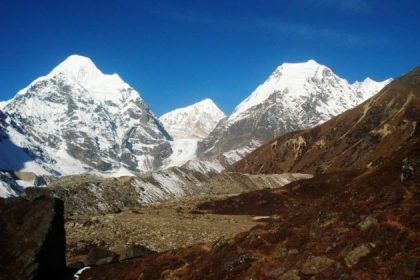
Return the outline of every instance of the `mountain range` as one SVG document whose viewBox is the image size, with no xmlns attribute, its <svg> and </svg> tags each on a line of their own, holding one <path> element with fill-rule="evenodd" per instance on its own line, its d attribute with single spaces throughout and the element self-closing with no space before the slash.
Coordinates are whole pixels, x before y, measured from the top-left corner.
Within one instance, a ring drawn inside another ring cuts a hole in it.
<svg viewBox="0 0 420 280">
<path fill-rule="evenodd" d="M 302 63 L 283 63 L 253 93 L 237 106 L 228 117 L 209 98 L 190 106 L 174 110 L 158 118 L 154 114 L 136 91 L 116 74 L 103 74 L 89 58 L 73 54 L 46 75 L 38 78 L 16 94 L 11 100 L 0 103 L 0 171 L 23 171 L 56 176 L 87 173 L 108 176 L 132 175 L 137 173 L 164 169 L 173 166 L 181 166 L 203 172 L 218 171 L 237 161 L 271 138 L 291 131 L 308 128 L 328 120 L 338 114 L 357 105 L 373 95 L 391 81 L 376 82 L 368 78 L 362 82 L 350 83 L 333 73 L 331 69 L 312 60 Z"/>
<path fill-rule="evenodd" d="M 72 55 L 47 75 L 36 80 L 10 100 L 0 106 L 0 197 L 22 195 L 18 198 L 0 199 L 2 233 L 0 242 L 4 248 L 0 265 L 4 279 L 20 278 L 65 279 L 400 279 L 417 279 L 420 275 L 420 213 L 420 150 L 418 121 L 420 117 L 420 67 L 392 81 L 376 82 L 369 79 L 351 84 L 336 75 L 327 67 L 312 61 L 282 65 L 227 117 L 209 99 L 157 118 L 134 90 L 117 75 L 107 75 L 98 70 L 90 59 Z M 202 172 L 226 167 L 225 171 L 217 174 Z"/>
</svg>

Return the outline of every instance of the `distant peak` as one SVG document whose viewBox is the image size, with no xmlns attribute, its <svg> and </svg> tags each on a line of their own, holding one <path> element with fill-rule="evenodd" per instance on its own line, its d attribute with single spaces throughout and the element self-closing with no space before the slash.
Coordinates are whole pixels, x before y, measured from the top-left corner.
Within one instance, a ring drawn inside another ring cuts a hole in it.
<svg viewBox="0 0 420 280">
<path fill-rule="evenodd" d="M 69 72 L 73 74 L 76 79 L 83 78 L 87 76 L 97 75 L 102 73 L 96 66 L 90 58 L 84 56 L 78 55 L 72 55 L 68 57 L 51 71 L 48 76 L 53 76 L 65 72 Z"/>
<path fill-rule="evenodd" d="M 88 57 L 76 54 L 74 54 L 69 56 L 64 60 L 67 61 L 82 63 L 89 63 L 93 64 L 92 60 L 89 58 Z"/>
<path fill-rule="evenodd" d="M 204 112 L 214 112 L 218 115 L 225 117 L 225 115 L 223 111 L 221 111 L 219 107 L 209 98 L 205 98 L 205 99 L 188 106 L 181 108 L 176 109 L 165 114 L 160 117 L 164 118 L 171 115 L 175 113 L 186 111 L 192 111 L 196 110 Z"/>
<path fill-rule="evenodd" d="M 299 77 L 306 79 L 307 77 L 316 75 L 323 72 L 323 70 L 331 70 L 327 66 L 319 64 L 319 63 L 312 59 L 305 62 L 295 62 L 291 63 L 289 62 L 285 62 L 278 67 L 276 69 L 269 77 L 267 80 L 269 82 L 279 82 L 282 77 L 286 76 L 294 78 Z"/>
<path fill-rule="evenodd" d="M 319 63 L 313 59 L 308 60 L 306 63 L 309 64 L 315 64 L 319 65 Z"/>
<path fill-rule="evenodd" d="M 217 107 L 215 103 L 209 98 L 206 98 L 202 100 L 192 105 L 208 105 Z"/>
<path fill-rule="evenodd" d="M 292 66 L 292 67 L 309 66 L 307 65 L 314 66 L 320 66 L 320 64 L 316 61 L 314 59 L 310 59 L 310 60 L 303 62 L 285 62 L 279 66 L 279 68 L 282 67 Z"/>
<path fill-rule="evenodd" d="M 393 79 L 392 78 L 388 78 L 388 79 L 382 81 L 378 81 L 374 80 L 369 77 L 368 77 L 362 82 L 366 84 L 368 83 L 381 84 L 386 84 L 390 83 Z"/>
<path fill-rule="evenodd" d="M 362 86 L 375 85 L 382 85 L 382 86 L 387 84 L 391 82 L 394 79 L 390 78 L 382 81 L 377 81 L 370 78 L 370 77 L 366 77 L 362 82 L 356 81 L 355 80 L 354 85 Z"/>
<path fill-rule="evenodd" d="M 309 60 L 305 62 L 295 62 L 291 63 L 289 62 L 285 62 L 278 67 L 274 73 L 278 72 L 299 71 L 301 71 L 307 73 L 312 73 L 320 69 L 321 68 L 329 68 L 325 66 L 320 64 L 311 58 L 310 60 Z"/>
<path fill-rule="evenodd" d="M 368 83 L 375 82 L 375 83 L 377 82 L 369 77 L 366 77 L 363 82 L 364 83 Z"/>
<path fill-rule="evenodd" d="M 209 98 L 206 98 L 189 106 L 185 107 L 185 109 L 192 108 L 197 108 L 197 109 L 206 111 L 207 110 L 216 111 L 220 112 L 219 111 L 224 114 L 213 101 L 213 100 Z"/>
</svg>

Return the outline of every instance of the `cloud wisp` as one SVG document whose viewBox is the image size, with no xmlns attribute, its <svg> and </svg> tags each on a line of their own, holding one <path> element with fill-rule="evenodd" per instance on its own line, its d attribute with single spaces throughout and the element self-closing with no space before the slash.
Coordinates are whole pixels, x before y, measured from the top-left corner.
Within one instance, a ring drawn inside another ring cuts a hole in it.
<svg viewBox="0 0 420 280">
<path fill-rule="evenodd" d="M 159 13 L 176 20 L 192 24 L 199 24 L 204 26 L 226 31 L 237 32 L 262 33 L 269 33 L 274 36 L 285 37 L 301 41 L 312 41 L 325 42 L 336 46 L 352 48 L 360 47 L 373 46 L 389 43 L 390 39 L 386 35 L 380 34 L 373 34 L 359 33 L 356 31 L 349 31 L 329 26 L 327 27 L 307 22 L 297 22 L 280 19 L 270 19 L 257 17 L 246 19 L 236 17 L 224 18 L 220 18 L 209 14 L 199 10 L 189 9 L 179 9 L 171 5 L 164 5 L 159 7 Z M 312 7 L 317 6 L 320 8 L 324 6 L 332 7 L 337 9 L 350 10 L 356 12 L 366 12 L 370 9 L 367 0 L 348 0 L 344 1 L 328 0 L 302 0 L 302 3 L 312 3 Z"/>
<path fill-rule="evenodd" d="M 361 47 L 384 44 L 390 41 L 386 36 L 369 36 L 346 31 L 306 24 L 301 24 L 282 21 L 276 21 L 262 20 L 257 22 L 257 24 L 260 28 L 283 36 L 294 37 L 301 40 L 310 41 L 325 41 L 341 47 Z"/>
<path fill-rule="evenodd" d="M 369 13 L 370 11 L 370 5 L 368 1 L 366 0 L 306 0 L 312 2 L 319 6 L 320 8 L 324 8 L 329 7 L 337 9 L 344 11 L 358 13 Z"/>
</svg>

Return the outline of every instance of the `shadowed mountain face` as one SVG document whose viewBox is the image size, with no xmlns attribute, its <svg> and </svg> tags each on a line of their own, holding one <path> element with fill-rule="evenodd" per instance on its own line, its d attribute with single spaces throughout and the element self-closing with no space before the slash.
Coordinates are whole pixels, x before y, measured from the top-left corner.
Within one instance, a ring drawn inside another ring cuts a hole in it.
<svg viewBox="0 0 420 280">
<path fill-rule="evenodd" d="M 417 68 L 394 81 L 383 89 L 380 93 L 353 109 L 349 110 L 325 123 L 314 128 L 291 133 L 279 137 L 265 144 L 240 161 L 231 166 L 228 170 L 240 172 L 260 174 L 265 173 L 299 172 L 314 173 L 323 173 L 341 169 L 362 169 L 379 165 L 388 157 L 403 148 L 411 139 L 419 137 L 418 121 L 420 117 L 420 68 Z"/>
<path fill-rule="evenodd" d="M 18 147 L 11 142 L 6 132 L 8 124 L 7 125 L 6 120 L 7 116 L 0 110 L 0 146 L 2 150 L 2 155 L 0 159 L 0 170 L 6 170 L 10 169 L 17 170 L 23 168 L 25 160 L 26 161 L 32 160 L 29 156 L 25 154 L 24 150 L 22 148 Z M 24 155 L 22 160 L 16 160 L 17 158 L 20 159 L 22 154 Z M 3 156 L 3 155 L 7 153 L 14 156 L 13 157 L 7 155 Z M 9 156 L 14 160 L 8 161 L 8 160 Z"/>
</svg>

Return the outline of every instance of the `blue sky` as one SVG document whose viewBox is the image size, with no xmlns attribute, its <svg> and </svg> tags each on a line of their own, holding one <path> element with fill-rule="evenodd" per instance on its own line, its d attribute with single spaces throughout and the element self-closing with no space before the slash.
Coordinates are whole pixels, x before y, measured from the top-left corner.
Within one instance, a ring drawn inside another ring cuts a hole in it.
<svg viewBox="0 0 420 280">
<path fill-rule="evenodd" d="M 377 80 L 398 76 L 420 64 L 420 0 L 383 1 L 367 0 L 332 0 L 198 1 L 146 1 L 76 0 L 70 1 L 44 0 L 40 1 L 0 0 L 0 100 L 7 100 L 37 77 L 45 74 L 72 53 L 89 56 L 104 73 L 117 73 L 137 90 L 156 114 L 160 115 L 175 108 L 185 106 L 208 97 L 212 98 L 227 114 L 279 65 L 284 62 L 295 62 L 313 59 L 332 68 L 334 72 L 352 82 L 369 76 Z"/>
</svg>

